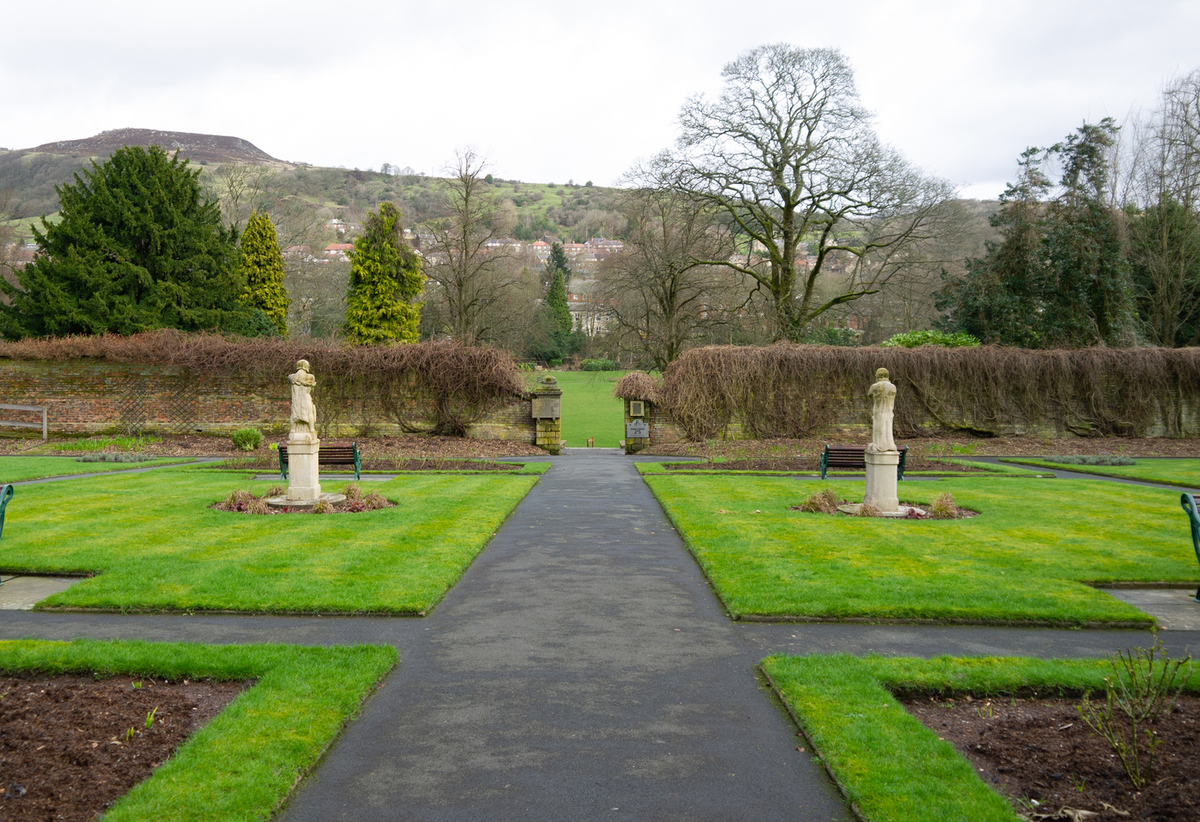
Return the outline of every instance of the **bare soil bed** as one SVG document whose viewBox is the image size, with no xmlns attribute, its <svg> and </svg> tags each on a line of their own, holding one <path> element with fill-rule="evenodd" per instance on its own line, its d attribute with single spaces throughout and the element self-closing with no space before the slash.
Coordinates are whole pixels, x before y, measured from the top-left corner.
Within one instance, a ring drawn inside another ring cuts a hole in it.
<svg viewBox="0 0 1200 822">
<path fill-rule="evenodd" d="M 910 446 L 905 470 L 928 470 L 921 462 L 931 457 L 1084 455 L 1117 455 L 1133 457 L 1200 457 L 1200 439 L 1136 438 L 1040 438 L 1034 437 L 978 438 L 969 437 L 907 438 L 897 436 L 897 443 Z M 704 459 L 761 460 L 800 459 L 809 461 L 815 467 L 825 444 L 868 444 L 869 437 L 832 435 L 821 439 L 715 440 L 704 443 L 668 443 L 655 445 L 641 453 L 650 455 L 689 456 Z"/>
<path fill-rule="evenodd" d="M 100 680 L 84 677 L 22 678 L 0 677 L 0 818 L 7 822 L 44 822 L 48 820 L 82 822 L 93 819 L 151 773 L 193 732 L 221 711 L 245 687 L 242 683 L 141 680 L 119 677 Z"/>
<path fill-rule="evenodd" d="M 401 437 L 326 437 L 329 442 L 357 442 L 364 460 L 451 459 L 494 459 L 507 457 L 546 455 L 545 451 L 526 443 L 502 440 L 488 440 L 448 437 L 405 436 Z M 227 436 L 173 435 L 154 435 L 160 442 L 145 442 L 138 451 L 151 456 L 235 457 L 256 456 L 277 461 L 276 453 L 268 448 L 273 439 L 265 439 L 258 449 L 248 452 L 237 449 Z M 26 454 L 78 456 L 81 452 L 53 450 L 54 439 L 47 447 L 39 437 L 21 435 L 0 437 L 0 455 Z M 103 450 L 116 452 L 122 450 L 116 446 L 109 446 Z"/>
<path fill-rule="evenodd" d="M 680 463 L 668 463 L 665 470 L 681 470 L 688 471 L 703 470 L 726 471 L 760 471 L 806 473 L 819 472 L 819 457 L 798 456 L 789 458 L 732 459 L 721 462 L 700 461 Z M 958 473 L 988 473 L 983 469 L 958 463 L 938 462 L 923 458 L 918 466 L 906 461 L 905 472 L 916 470 L 923 471 L 940 471 Z"/>
<path fill-rule="evenodd" d="M 981 779 L 1012 801 L 1017 812 L 1031 819 L 1060 819 L 1096 822 L 1139 820 L 1200 820 L 1200 697 L 1181 697 L 1171 712 L 1159 718 L 1155 728 L 1162 741 L 1155 753 L 1154 780 L 1140 792 L 1135 790 L 1109 744 L 1091 731 L 1075 709 L 1077 702 L 1064 699 L 951 699 L 926 697 L 905 701 L 905 708 L 940 737 L 952 743 L 975 767 Z M 1070 815 L 1063 808 L 1094 812 L 1095 816 Z"/>
</svg>

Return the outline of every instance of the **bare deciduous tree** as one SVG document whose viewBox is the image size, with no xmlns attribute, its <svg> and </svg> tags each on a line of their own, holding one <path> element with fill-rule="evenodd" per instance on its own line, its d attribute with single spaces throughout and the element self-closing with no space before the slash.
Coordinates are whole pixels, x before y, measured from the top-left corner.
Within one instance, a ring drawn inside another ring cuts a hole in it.
<svg viewBox="0 0 1200 822">
<path fill-rule="evenodd" d="M 824 312 L 875 291 L 878 281 L 860 279 L 854 289 L 818 300 L 818 286 L 828 260 L 840 252 L 863 257 L 908 244 L 926 233 L 931 217 L 952 192 L 946 182 L 924 176 L 895 151 L 881 144 L 871 128 L 871 117 L 861 105 L 848 61 L 836 50 L 794 48 L 782 43 L 748 50 L 724 68 L 725 87 L 715 102 L 698 95 L 685 103 L 679 116 L 682 129 L 675 151 L 664 153 L 653 166 L 663 183 L 695 193 L 727 216 L 747 240 L 749 253 L 744 263 L 727 259 L 708 261 L 740 270 L 770 297 L 775 339 L 799 339 L 808 323 Z M 815 260 L 798 278 L 796 262 L 810 251 Z M 863 270 L 886 277 L 887 266 Z"/>
<path fill-rule="evenodd" d="M 712 210 L 696 202 L 694 196 L 674 190 L 633 189 L 623 194 L 623 213 L 628 225 L 626 249 L 605 261 L 601 270 L 603 283 L 602 304 L 608 308 L 614 321 L 639 350 L 644 364 L 659 370 L 665 369 L 696 338 L 698 329 L 725 315 L 729 302 L 738 299 L 733 289 L 723 287 L 729 279 L 728 271 L 699 261 L 727 256 L 731 251 L 729 232 L 714 221 Z"/>
<path fill-rule="evenodd" d="M 427 263 L 425 272 L 429 279 L 427 288 L 431 297 L 443 304 L 441 332 L 469 345 L 491 340 L 503 333 L 505 327 L 521 321 L 506 309 L 511 292 L 520 290 L 522 267 L 515 264 L 518 249 L 502 242 L 513 229 L 512 208 L 499 200 L 485 180 L 485 161 L 469 149 L 460 153 L 447 186 L 444 216 L 427 221 L 424 228 L 433 238 L 423 248 Z"/>
</svg>

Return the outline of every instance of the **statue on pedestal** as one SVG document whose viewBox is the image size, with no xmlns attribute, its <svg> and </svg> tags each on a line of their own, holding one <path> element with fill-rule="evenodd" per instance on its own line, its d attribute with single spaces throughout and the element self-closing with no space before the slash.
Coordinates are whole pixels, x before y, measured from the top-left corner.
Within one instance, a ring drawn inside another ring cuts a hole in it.
<svg viewBox="0 0 1200 822">
<path fill-rule="evenodd" d="M 316 384 L 315 378 L 311 372 L 309 362 L 303 359 L 296 362 L 297 371 L 287 377 L 291 385 L 291 405 L 289 442 L 316 442 L 316 412 L 311 393 Z"/>
<path fill-rule="evenodd" d="M 894 403 L 897 391 L 896 386 L 889 381 L 889 374 L 886 368 L 878 368 L 875 375 L 876 381 L 868 391 L 868 397 L 873 401 L 872 416 L 872 441 L 865 450 L 870 453 L 896 452 L 897 448 L 893 436 Z"/>
</svg>

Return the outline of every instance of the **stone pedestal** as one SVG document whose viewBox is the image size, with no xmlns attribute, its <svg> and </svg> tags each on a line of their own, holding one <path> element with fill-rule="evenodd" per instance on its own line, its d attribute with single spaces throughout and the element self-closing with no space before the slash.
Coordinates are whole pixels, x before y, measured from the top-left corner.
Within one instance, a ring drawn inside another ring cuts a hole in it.
<svg viewBox="0 0 1200 822">
<path fill-rule="evenodd" d="M 864 454 L 866 477 L 866 489 L 863 504 L 873 505 L 884 513 L 891 513 L 900 511 L 897 488 L 897 472 L 900 456 L 899 451 L 868 452 Z"/>
<path fill-rule="evenodd" d="M 308 441 L 295 441 L 288 439 L 288 485 L 287 500 L 301 503 L 312 503 L 321 497 L 318 462 L 319 440 Z"/>
</svg>

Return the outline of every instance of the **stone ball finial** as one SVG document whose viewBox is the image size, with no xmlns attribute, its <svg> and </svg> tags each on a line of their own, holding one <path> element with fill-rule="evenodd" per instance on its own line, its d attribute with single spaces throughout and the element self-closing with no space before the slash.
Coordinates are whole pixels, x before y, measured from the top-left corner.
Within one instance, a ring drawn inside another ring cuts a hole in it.
<svg viewBox="0 0 1200 822">
<path fill-rule="evenodd" d="M 889 373 L 887 369 L 881 367 L 876 370 L 875 374 L 875 378 L 876 382 L 889 380 Z"/>
<path fill-rule="evenodd" d="M 296 362 L 296 369 L 307 372 L 311 372 L 310 364 L 306 359 L 301 359 Z"/>
</svg>

